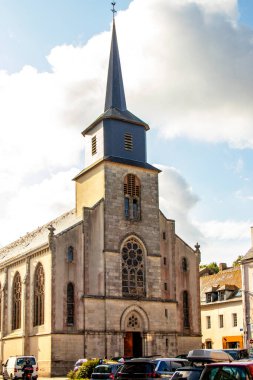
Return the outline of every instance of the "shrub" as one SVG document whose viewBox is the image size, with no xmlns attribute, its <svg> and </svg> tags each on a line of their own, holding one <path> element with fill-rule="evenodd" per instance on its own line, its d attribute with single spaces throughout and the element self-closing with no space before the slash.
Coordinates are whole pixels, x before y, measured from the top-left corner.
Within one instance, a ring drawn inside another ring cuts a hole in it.
<svg viewBox="0 0 253 380">
<path fill-rule="evenodd" d="M 67 377 L 70 379 L 75 379 L 76 377 L 76 372 L 72 370 L 71 370 L 67 373 Z"/>
<path fill-rule="evenodd" d="M 75 378 L 78 379 L 90 379 L 91 377 L 91 375 L 94 369 L 99 363 L 99 359 L 91 359 L 93 360 L 88 360 L 88 361 L 83 363 L 80 367 L 76 373 Z"/>
</svg>

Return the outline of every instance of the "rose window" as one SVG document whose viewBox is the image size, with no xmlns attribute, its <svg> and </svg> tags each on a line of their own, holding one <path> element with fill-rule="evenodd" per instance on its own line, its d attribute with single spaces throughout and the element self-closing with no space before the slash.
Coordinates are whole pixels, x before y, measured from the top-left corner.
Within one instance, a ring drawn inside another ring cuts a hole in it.
<svg viewBox="0 0 253 380">
<path fill-rule="evenodd" d="M 127 327 L 129 327 L 134 328 L 139 327 L 139 322 L 137 317 L 134 314 L 130 316 L 128 320 L 128 324 Z"/>
</svg>

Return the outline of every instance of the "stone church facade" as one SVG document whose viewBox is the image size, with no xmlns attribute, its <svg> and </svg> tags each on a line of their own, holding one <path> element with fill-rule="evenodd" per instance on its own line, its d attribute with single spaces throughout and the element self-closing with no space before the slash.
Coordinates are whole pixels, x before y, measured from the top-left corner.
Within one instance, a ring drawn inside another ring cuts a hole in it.
<svg viewBox="0 0 253 380">
<path fill-rule="evenodd" d="M 85 169 L 75 177 L 76 187 L 76 208 L 19 239 L 0 250 L 0 346 L 1 361 L 5 361 L 10 355 L 33 354 L 38 358 L 40 376 L 65 375 L 78 358 L 87 357 L 137 356 L 150 355 L 173 356 L 201 346 L 199 275 L 200 250 L 197 244 L 194 250 L 175 233 L 175 222 L 165 217 L 159 209 L 158 178 L 159 170 L 146 162 L 146 136 L 149 126 L 127 110 L 115 26 L 113 21 L 112 41 L 108 74 L 105 107 L 104 113 L 83 132 L 85 148 Z"/>
</svg>

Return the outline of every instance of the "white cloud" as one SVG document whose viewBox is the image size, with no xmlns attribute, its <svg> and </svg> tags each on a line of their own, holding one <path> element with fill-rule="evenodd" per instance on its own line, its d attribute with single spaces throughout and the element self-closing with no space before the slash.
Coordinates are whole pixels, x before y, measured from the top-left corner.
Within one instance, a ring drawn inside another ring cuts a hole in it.
<svg viewBox="0 0 253 380">
<path fill-rule="evenodd" d="M 192 190 L 185 180 L 175 168 L 158 165 L 154 165 L 163 171 L 159 174 L 159 195 L 160 209 L 168 219 L 172 219 L 176 221 L 176 232 L 189 244 L 195 245 L 197 241 L 201 240 L 202 234 L 192 223 L 190 219 L 190 211 L 197 203 L 199 199 L 196 194 L 193 193 Z"/>
<path fill-rule="evenodd" d="M 0 246 L 17 239 L 41 225 L 47 223 L 51 220 L 67 211 L 71 210 L 75 207 L 74 200 L 75 191 L 74 190 L 74 183 L 70 180 L 79 172 L 75 167 L 65 172 L 59 172 L 54 175 L 50 175 L 46 178 L 41 180 L 38 184 L 24 184 L 20 186 L 15 190 L 14 189 L 10 192 L 1 193 L 1 214 L 0 218 L 1 222 L 1 235 Z"/>
</svg>

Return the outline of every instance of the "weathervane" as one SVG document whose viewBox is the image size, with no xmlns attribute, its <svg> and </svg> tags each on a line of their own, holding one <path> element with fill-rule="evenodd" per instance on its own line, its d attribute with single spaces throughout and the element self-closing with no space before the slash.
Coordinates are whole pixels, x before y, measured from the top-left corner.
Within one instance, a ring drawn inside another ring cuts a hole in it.
<svg viewBox="0 0 253 380">
<path fill-rule="evenodd" d="M 117 13 L 116 9 L 115 8 L 116 2 L 114 1 L 115 2 L 111 2 L 111 4 L 113 8 L 111 10 L 113 14 L 113 19 L 115 17 L 115 13 Z"/>
</svg>

